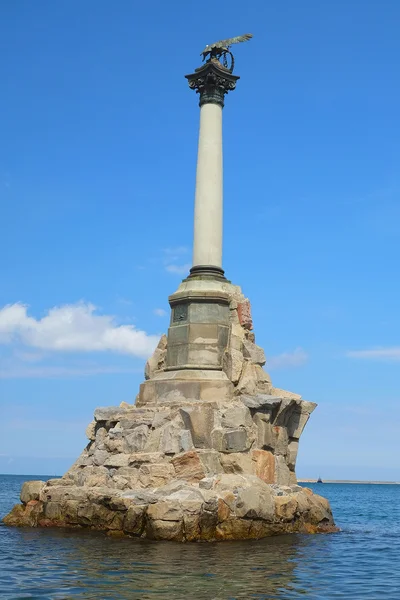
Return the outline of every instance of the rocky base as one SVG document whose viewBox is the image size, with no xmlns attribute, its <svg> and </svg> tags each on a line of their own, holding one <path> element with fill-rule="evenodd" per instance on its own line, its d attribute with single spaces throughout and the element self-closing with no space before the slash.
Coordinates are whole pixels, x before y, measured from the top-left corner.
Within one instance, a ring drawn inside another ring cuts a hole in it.
<svg viewBox="0 0 400 600">
<path fill-rule="evenodd" d="M 156 488 L 124 491 L 105 487 L 87 487 L 68 485 L 65 481 L 54 479 L 47 482 L 37 481 L 24 483 L 21 494 L 22 504 L 16 505 L 3 522 L 12 526 L 85 528 L 104 531 L 111 535 L 124 535 L 158 540 L 187 541 L 206 541 L 256 539 L 279 534 L 300 532 L 307 533 L 324 533 L 336 531 L 328 501 L 314 493 L 309 489 L 298 486 L 280 486 L 276 484 L 267 484 L 254 475 L 223 474 L 203 478 L 195 484 L 177 480 Z"/>
<path fill-rule="evenodd" d="M 274 387 L 270 377 L 263 367 L 266 361 L 263 349 L 256 345 L 249 302 L 237 287 L 227 284 L 187 280 L 180 287 L 178 304 L 174 305 L 168 339 L 164 335 L 146 366 L 145 379 L 135 404 L 96 409 L 87 431 L 88 444 L 76 462 L 62 478 L 41 482 L 27 482 L 22 488 L 21 501 L 4 520 L 7 525 L 42 527 L 81 527 L 154 539 L 182 541 L 249 539 L 294 532 L 336 532 L 329 504 L 325 499 L 297 485 L 295 469 L 300 437 L 316 404 L 302 399 L 300 395 Z M 196 369 L 170 369 L 180 352 L 199 363 Z M 185 297 L 189 306 L 181 305 Z M 224 296 L 224 303 L 215 302 Z M 204 302 L 198 302 L 199 292 Z"/>
</svg>

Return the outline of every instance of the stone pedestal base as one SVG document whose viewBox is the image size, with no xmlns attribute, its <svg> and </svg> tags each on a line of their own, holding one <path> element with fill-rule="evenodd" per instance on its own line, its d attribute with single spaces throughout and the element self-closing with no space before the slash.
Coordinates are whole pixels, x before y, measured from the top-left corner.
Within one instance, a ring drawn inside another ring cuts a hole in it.
<svg viewBox="0 0 400 600">
<path fill-rule="evenodd" d="M 189 370 L 180 370 L 160 372 L 151 379 L 141 384 L 138 398 L 136 404 L 140 407 L 147 405 L 153 405 L 160 404 L 211 401 L 225 401 L 233 397 L 233 385 L 226 375 L 223 371 L 201 370 Z"/>
<path fill-rule="evenodd" d="M 231 284 L 199 279 L 184 282 L 174 299 L 173 310 L 185 299 L 193 302 L 184 313 L 189 338 L 192 327 L 206 331 L 210 323 L 199 323 L 202 313 L 216 316 L 212 324 L 227 329 L 226 345 L 218 346 L 218 337 L 197 340 L 206 356 L 210 345 L 221 364 L 210 361 L 207 369 L 168 368 L 168 349 L 170 341 L 163 335 L 145 370 L 146 381 L 141 385 L 136 404 L 96 409 L 93 422 L 87 428 L 88 445 L 74 465 L 61 479 L 24 484 L 21 495 L 22 505 L 17 505 L 5 519 L 5 524 L 13 525 L 84 527 L 122 534 L 176 541 L 250 539 L 283 533 L 335 531 L 329 502 L 297 486 L 295 468 L 300 436 L 316 404 L 302 400 L 301 396 L 275 388 L 263 367 L 266 361 L 263 350 L 255 342 L 249 301 Z M 213 299 L 204 311 L 197 306 L 199 297 Z M 172 348 L 177 347 L 172 333 Z M 187 357 L 192 352 L 189 341 Z"/>
<path fill-rule="evenodd" d="M 296 485 L 295 466 L 299 438 L 310 414 L 315 405 L 306 401 L 263 395 L 234 398 L 224 402 L 207 401 L 147 404 L 143 407 L 129 406 L 100 408 L 95 410 L 95 419 L 87 429 L 89 444 L 76 462 L 62 478 L 41 482 L 27 482 L 22 488 L 21 501 L 4 520 L 7 525 L 43 527 L 82 527 L 157 539 L 180 541 L 250 539 L 291 532 L 327 532 L 336 530 L 328 501 Z"/>
</svg>

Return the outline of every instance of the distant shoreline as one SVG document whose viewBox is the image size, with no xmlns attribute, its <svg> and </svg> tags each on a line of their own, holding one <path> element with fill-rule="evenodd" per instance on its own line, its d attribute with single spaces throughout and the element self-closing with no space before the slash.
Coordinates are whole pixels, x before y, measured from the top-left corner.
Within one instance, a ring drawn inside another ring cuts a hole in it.
<svg viewBox="0 0 400 600">
<path fill-rule="evenodd" d="M 361 484 L 382 485 L 400 485 L 400 481 L 372 481 L 350 480 L 324 480 L 321 482 L 327 484 L 331 483 L 336 484 Z M 317 479 L 298 479 L 298 483 L 317 483 Z"/>
</svg>

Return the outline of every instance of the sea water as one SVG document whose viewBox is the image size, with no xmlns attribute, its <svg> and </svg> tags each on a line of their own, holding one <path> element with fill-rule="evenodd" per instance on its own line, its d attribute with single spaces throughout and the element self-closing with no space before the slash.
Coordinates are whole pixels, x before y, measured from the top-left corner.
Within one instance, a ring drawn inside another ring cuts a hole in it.
<svg viewBox="0 0 400 600">
<path fill-rule="evenodd" d="M 83 600 L 130 599 L 234 600 L 238 598 L 327 600 L 341 597 L 350 600 L 373 599 L 400 600 L 400 485 L 326 484 L 309 485 L 330 500 L 336 522 L 341 529 L 339 533 L 323 535 L 288 535 L 247 542 L 193 543 L 183 544 L 132 539 L 115 539 L 98 532 L 51 529 L 22 529 L 0 526 L 0 599 L 79 599 Z M 4 516 L 18 500 L 21 484 L 28 479 L 46 479 L 46 477 L 0 476 L 0 518 Z"/>
</svg>

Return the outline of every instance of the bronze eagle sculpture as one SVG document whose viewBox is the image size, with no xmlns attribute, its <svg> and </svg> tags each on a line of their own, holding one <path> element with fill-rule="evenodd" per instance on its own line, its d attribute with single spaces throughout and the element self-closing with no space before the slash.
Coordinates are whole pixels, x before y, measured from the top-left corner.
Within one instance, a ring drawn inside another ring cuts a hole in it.
<svg viewBox="0 0 400 600">
<path fill-rule="evenodd" d="M 248 33 L 243 35 L 219 41 L 212 44 L 207 45 L 201 53 L 204 62 L 208 56 L 208 61 L 215 60 L 219 61 L 222 56 L 223 63 L 222 61 L 223 66 L 231 72 L 233 71 L 234 63 L 233 55 L 230 50 L 230 46 L 234 44 L 247 41 L 254 36 Z M 230 55 L 231 59 L 231 63 L 229 67 L 228 66 L 227 55 Z"/>
</svg>

